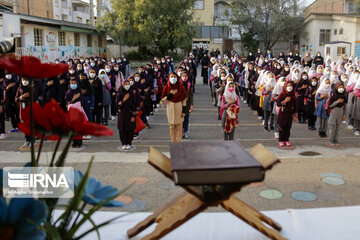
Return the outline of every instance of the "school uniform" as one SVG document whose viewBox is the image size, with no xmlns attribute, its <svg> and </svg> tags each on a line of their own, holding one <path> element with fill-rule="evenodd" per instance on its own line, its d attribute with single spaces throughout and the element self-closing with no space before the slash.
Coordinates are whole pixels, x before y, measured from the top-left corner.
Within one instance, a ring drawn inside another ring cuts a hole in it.
<svg viewBox="0 0 360 240">
<path fill-rule="evenodd" d="M 120 139 L 123 146 L 128 145 L 132 146 L 132 142 L 134 137 L 134 130 L 136 127 L 136 121 L 132 122 L 131 123 L 131 118 L 135 118 L 136 116 L 136 101 L 135 96 L 133 92 L 133 90 L 129 89 L 130 90 L 125 90 L 122 86 L 116 96 L 116 101 L 118 121 L 117 126 L 119 133 Z M 124 101 L 124 98 L 126 94 L 130 94 L 128 99 Z"/>
</svg>

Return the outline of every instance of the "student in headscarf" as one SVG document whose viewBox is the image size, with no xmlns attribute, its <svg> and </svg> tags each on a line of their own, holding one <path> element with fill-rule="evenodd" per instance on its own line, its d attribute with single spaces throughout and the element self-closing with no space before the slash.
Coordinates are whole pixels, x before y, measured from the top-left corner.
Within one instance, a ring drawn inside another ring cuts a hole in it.
<svg viewBox="0 0 360 240">
<path fill-rule="evenodd" d="M 318 86 L 318 79 L 315 77 L 313 77 L 310 82 L 310 84 L 307 88 L 305 94 L 305 100 L 304 98 L 305 104 L 305 108 L 306 114 L 308 121 L 308 129 L 311 130 L 316 130 L 315 124 L 316 122 L 317 117 L 316 116 L 314 113 L 315 109 L 315 96 Z"/>
<path fill-rule="evenodd" d="M 313 63 L 315 64 L 315 67 L 319 67 L 317 66 L 322 65 L 324 64 L 324 59 L 321 55 L 320 51 L 319 50 L 314 58 L 314 59 Z"/>
<path fill-rule="evenodd" d="M 78 83 L 75 78 L 72 78 L 69 82 L 69 89 L 67 92 L 65 96 L 66 103 L 68 108 L 70 108 L 71 105 L 76 103 L 79 102 L 83 108 L 83 99 L 80 87 L 79 88 Z M 75 139 L 73 141 L 72 147 L 75 148 L 80 148 L 82 145 L 82 137 Z"/>
<path fill-rule="evenodd" d="M 300 80 L 295 86 L 296 86 L 297 98 L 297 104 L 298 122 L 301 123 L 306 123 L 307 116 L 306 113 L 305 104 L 304 106 L 305 93 L 309 85 L 309 78 L 307 73 L 305 72 L 304 71 L 301 75 Z"/>
<path fill-rule="evenodd" d="M 33 87 L 33 101 L 34 103 L 36 98 L 37 100 L 37 94 L 35 89 L 33 86 L 33 81 L 31 82 L 25 78 L 21 78 L 21 82 L 16 92 L 15 99 L 14 97 L 15 102 L 19 105 L 20 110 L 17 110 L 20 112 L 20 116 L 22 119 L 21 115 L 21 111 L 27 107 L 31 102 L 30 92 L 30 88 Z M 22 151 L 26 151 L 30 150 L 31 144 L 31 136 L 29 135 L 25 135 L 25 142 L 19 149 Z"/>
<path fill-rule="evenodd" d="M 269 73 L 265 78 L 265 82 L 261 93 L 263 97 L 263 101 L 262 108 L 264 112 L 264 130 L 268 132 L 272 130 L 274 130 L 274 114 L 272 114 L 273 106 L 274 104 L 272 100 L 272 91 L 274 90 L 276 83 L 276 79 L 274 74 L 273 73 Z M 269 127 L 269 118 L 270 120 L 270 130 Z"/>
<path fill-rule="evenodd" d="M 278 112 L 276 111 L 277 107 L 277 106 L 276 102 L 278 97 L 282 91 L 284 87 L 286 80 L 286 78 L 284 77 L 280 77 L 276 83 L 276 84 L 272 92 L 272 96 L 273 106 L 272 112 L 274 116 L 274 128 L 275 132 L 274 135 L 275 139 L 278 139 L 279 137 L 279 128 L 277 118 L 278 120 Z"/>
<path fill-rule="evenodd" d="M 117 115 L 116 96 L 116 77 L 111 65 L 105 65 L 105 68 L 106 74 L 110 81 L 111 88 L 109 91 L 111 99 L 111 111 L 110 109 L 111 115 L 111 120 L 115 120 L 116 115 Z"/>
<path fill-rule="evenodd" d="M 308 51 L 307 51 L 303 60 L 303 65 L 306 66 L 311 67 L 312 65 L 313 59 Z"/>
<path fill-rule="evenodd" d="M 116 103 L 118 114 L 118 127 L 120 138 L 122 145 L 122 150 L 130 150 L 132 146 L 132 142 L 134 135 L 134 130 L 136 127 L 136 106 L 137 108 L 135 96 L 131 88 L 129 80 L 125 80 L 119 90 L 116 96 Z"/>
<path fill-rule="evenodd" d="M 233 82 L 228 82 L 225 88 L 224 94 L 222 97 L 221 101 L 220 114 L 222 117 L 222 125 L 224 132 L 224 140 L 232 140 L 234 139 L 235 131 L 236 126 L 237 128 L 238 122 L 238 116 L 240 109 L 240 100 L 238 96 L 235 91 L 235 86 Z"/>
<path fill-rule="evenodd" d="M 326 139 L 327 135 L 326 134 L 328 126 L 328 113 L 327 113 L 325 108 L 326 102 L 330 95 L 331 89 L 330 79 L 329 78 L 325 78 L 323 82 L 320 85 L 318 90 L 317 91 L 315 98 L 317 102 L 316 108 L 314 113 L 319 119 L 320 126 L 318 127 L 319 136 Z"/>
<path fill-rule="evenodd" d="M 329 123 L 330 127 L 330 144 L 333 145 L 338 145 L 338 131 L 339 127 L 345 116 L 345 111 L 344 111 L 346 104 L 347 100 L 345 92 L 345 88 L 343 83 L 336 83 L 334 87 L 334 91 L 331 94 L 328 100 L 327 104 L 330 111 Z"/>
<path fill-rule="evenodd" d="M 129 75 L 130 77 L 131 69 L 130 62 L 129 60 L 125 55 L 124 53 L 122 56 L 122 61 L 124 62 L 125 68 L 125 75 L 123 75 L 127 78 Z"/>
<path fill-rule="evenodd" d="M 355 99 L 354 97 L 354 102 L 352 110 L 352 116 L 354 120 L 354 134 L 355 136 L 359 136 L 360 134 L 360 78 L 357 78 L 356 83 L 354 87 L 354 93 Z"/>
<path fill-rule="evenodd" d="M 185 115 L 186 100 L 187 98 L 185 89 L 180 79 L 176 74 L 172 73 L 169 76 L 169 80 L 165 86 L 162 93 L 162 99 L 166 99 L 167 103 L 167 117 L 170 129 L 170 136 L 172 142 L 181 142 L 182 136 L 182 127 Z"/>
<path fill-rule="evenodd" d="M 89 81 L 86 74 L 84 73 L 83 73 L 79 75 L 79 86 L 82 94 L 83 100 L 83 107 L 88 119 L 88 121 L 93 121 L 94 101 L 94 97 L 93 90 Z"/>
<path fill-rule="evenodd" d="M 103 123 L 106 127 L 108 124 L 109 116 L 110 114 L 109 109 L 110 111 L 109 107 L 111 103 L 111 94 L 110 96 L 111 85 L 110 80 L 107 75 L 105 69 L 100 69 L 99 72 L 98 76 L 99 78 L 102 82 L 103 97 L 102 106 L 103 110 L 102 121 L 102 125 Z"/>
<path fill-rule="evenodd" d="M 89 82 L 91 85 L 94 97 L 94 108 L 92 120 L 94 122 L 100 124 L 102 120 L 102 116 L 103 110 L 102 111 L 103 99 L 103 87 L 102 82 L 96 75 L 96 71 L 93 69 L 92 68 L 89 72 Z"/>
<path fill-rule="evenodd" d="M 282 91 L 277 99 L 278 114 L 279 136 L 279 143 L 280 147 L 291 146 L 291 144 L 289 140 L 291 128 L 292 126 L 292 122 L 296 115 L 296 102 L 297 102 L 295 94 L 294 83 L 291 81 L 287 81 L 284 86 Z"/>
<path fill-rule="evenodd" d="M 348 102 L 346 107 L 346 111 L 348 122 L 348 129 L 352 130 L 353 128 L 354 130 L 354 119 L 352 116 L 352 112 L 354 103 L 356 98 L 354 92 L 354 88 L 356 84 L 356 82 L 360 75 L 358 70 L 355 70 L 353 74 L 352 73 L 346 85 L 346 89 L 348 96 Z"/>
<path fill-rule="evenodd" d="M 188 133 L 189 121 L 190 114 L 193 110 L 193 88 L 191 80 L 189 80 L 188 74 L 187 72 L 183 72 L 181 76 L 181 79 L 187 95 L 185 111 L 185 115 L 183 123 L 183 138 L 185 139 L 189 139 Z"/>
<path fill-rule="evenodd" d="M 12 130 L 8 131 L 11 133 L 15 133 L 19 131 L 18 128 L 18 123 L 20 122 L 19 113 L 19 108 L 15 99 L 19 86 L 18 77 L 10 73 L 5 74 L 5 82 L 6 108 L 8 110 L 9 116 L 11 120 Z"/>
<path fill-rule="evenodd" d="M 282 74 L 281 72 L 281 76 L 286 78 L 290 73 L 290 68 L 289 64 L 285 63 L 287 64 L 284 64 Z"/>
</svg>

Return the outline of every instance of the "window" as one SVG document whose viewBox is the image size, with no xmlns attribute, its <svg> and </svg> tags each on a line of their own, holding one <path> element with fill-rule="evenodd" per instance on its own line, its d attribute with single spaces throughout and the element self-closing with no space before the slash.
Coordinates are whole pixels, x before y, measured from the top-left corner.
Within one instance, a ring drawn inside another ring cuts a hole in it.
<svg viewBox="0 0 360 240">
<path fill-rule="evenodd" d="M 325 43 L 330 42 L 330 40 L 331 30 L 329 29 L 320 29 L 319 44 L 319 46 L 324 46 Z"/>
<path fill-rule="evenodd" d="M 92 47 L 92 35 L 88 34 L 87 37 L 87 45 L 88 47 Z"/>
<path fill-rule="evenodd" d="M 337 29 L 334 30 L 334 35 L 337 35 Z"/>
<path fill-rule="evenodd" d="M 77 17 L 77 21 L 78 23 L 82 23 L 82 18 L 81 17 Z"/>
<path fill-rule="evenodd" d="M 346 47 L 338 47 L 337 50 L 337 56 L 342 56 L 340 55 L 346 54 Z"/>
<path fill-rule="evenodd" d="M 326 50 L 326 55 L 329 56 L 331 52 L 331 48 L 329 47 L 327 47 Z"/>
<path fill-rule="evenodd" d="M 193 9 L 196 10 L 204 10 L 204 0 L 196 0 L 194 4 L 194 5 Z"/>
<path fill-rule="evenodd" d="M 60 31 L 58 32 L 59 38 L 59 44 L 58 42 L 59 46 L 66 46 L 65 33 L 65 32 Z"/>
<path fill-rule="evenodd" d="M 103 47 L 103 40 L 102 36 L 98 35 L 98 46 L 99 48 Z"/>
<path fill-rule="evenodd" d="M 57 9 L 59 6 L 59 1 L 58 0 L 54 0 L 54 4 Z"/>
<path fill-rule="evenodd" d="M 80 34 L 78 33 L 74 33 L 74 45 L 76 46 L 80 46 Z"/>
<path fill-rule="evenodd" d="M 342 35 L 344 30 L 343 29 L 342 27 L 339 32 L 340 35 Z"/>
<path fill-rule="evenodd" d="M 37 46 L 43 46 L 43 30 L 41 29 L 34 28 L 34 45 Z"/>
</svg>

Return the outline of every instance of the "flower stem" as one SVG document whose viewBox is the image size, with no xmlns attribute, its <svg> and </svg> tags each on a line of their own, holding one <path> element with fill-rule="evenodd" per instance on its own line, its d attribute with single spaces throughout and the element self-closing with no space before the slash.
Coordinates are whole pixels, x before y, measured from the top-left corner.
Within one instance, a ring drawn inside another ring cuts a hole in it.
<svg viewBox="0 0 360 240">
<path fill-rule="evenodd" d="M 31 136 L 31 166 L 36 166 L 35 157 L 34 140 L 34 129 L 35 127 L 33 113 L 33 97 L 34 99 L 33 92 L 33 82 L 35 81 L 30 81 L 30 118 Z"/>
<path fill-rule="evenodd" d="M 75 135 L 74 132 L 70 132 L 69 134 L 68 141 L 65 146 L 61 154 L 55 164 L 58 167 L 62 167 L 64 166 L 66 157 L 73 139 L 74 135 Z"/>
<path fill-rule="evenodd" d="M 74 227 L 77 221 L 84 209 L 87 204 L 86 202 L 83 202 L 83 204 L 80 210 L 79 212 L 78 210 L 78 214 L 73 223 L 73 224 L 70 229 Z"/>
<path fill-rule="evenodd" d="M 62 138 L 60 136 L 56 144 L 53 154 L 50 164 L 50 168 L 51 167 L 53 166 L 56 155 L 57 152 L 61 142 Z"/>
<path fill-rule="evenodd" d="M 40 159 L 40 155 L 41 153 L 44 140 L 45 136 L 45 132 L 43 132 L 41 139 L 39 148 L 36 162 L 36 165 L 38 165 Z"/>
</svg>

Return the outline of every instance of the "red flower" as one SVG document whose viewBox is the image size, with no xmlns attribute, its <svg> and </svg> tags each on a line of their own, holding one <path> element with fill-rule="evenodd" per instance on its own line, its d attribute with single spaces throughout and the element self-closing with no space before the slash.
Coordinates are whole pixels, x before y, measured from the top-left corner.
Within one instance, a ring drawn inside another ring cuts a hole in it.
<svg viewBox="0 0 360 240">
<path fill-rule="evenodd" d="M 41 63 L 40 59 L 30 56 L 24 56 L 20 58 L 22 59 L 18 59 L 14 57 L 6 57 L 0 58 L 0 68 L 19 76 L 24 77 L 31 79 L 43 79 L 57 76 L 67 71 L 69 65 L 60 63 L 59 64 L 49 63 Z"/>
<path fill-rule="evenodd" d="M 40 138 L 44 131 L 47 139 L 52 140 L 58 140 L 59 137 L 68 136 L 69 132 L 71 131 L 75 133 L 75 140 L 84 135 L 101 136 L 112 136 L 114 131 L 102 125 L 88 122 L 85 115 L 77 109 L 71 108 L 66 114 L 55 100 L 51 99 L 51 101 L 45 104 L 44 109 L 37 103 L 33 103 L 33 107 L 35 131 L 35 136 Z M 19 130 L 23 132 L 27 135 L 30 135 L 30 108 L 29 106 L 22 110 L 21 115 L 23 122 L 19 123 Z"/>
</svg>

